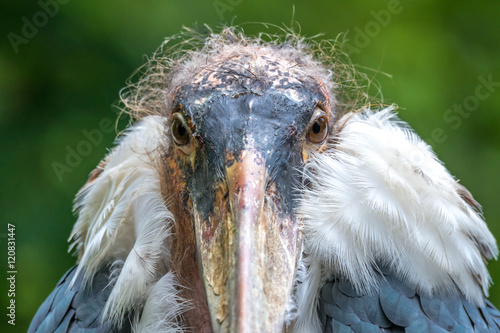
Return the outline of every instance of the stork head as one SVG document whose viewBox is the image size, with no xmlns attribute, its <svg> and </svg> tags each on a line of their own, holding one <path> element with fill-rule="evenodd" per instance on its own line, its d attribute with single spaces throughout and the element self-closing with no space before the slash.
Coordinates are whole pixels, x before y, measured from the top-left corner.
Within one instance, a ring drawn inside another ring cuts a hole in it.
<svg viewBox="0 0 500 333">
<path fill-rule="evenodd" d="M 316 310 L 319 282 L 332 277 L 346 280 L 362 296 L 378 289 L 380 272 L 390 266 L 395 278 L 425 296 L 460 295 L 482 307 L 490 280 L 484 262 L 497 252 L 496 242 L 481 218 L 477 204 L 463 187 L 459 186 L 426 144 L 391 115 L 391 108 L 378 112 L 349 113 L 336 120 L 340 106 L 349 111 L 369 100 L 356 94 L 358 77 L 336 54 L 332 60 L 321 42 L 310 47 L 294 35 L 268 42 L 236 33 L 231 27 L 205 38 L 192 50 L 189 40 L 182 40 L 177 49 L 157 52 L 146 66 L 146 72 L 121 95 L 126 109 L 142 121 L 137 123 L 92 174 L 75 201 L 79 216 L 72 235 L 80 256 L 72 284 L 83 274 L 82 287 L 89 285 L 101 270 L 113 269 L 109 277 L 102 277 L 112 288 L 103 311 L 103 321 L 118 328 L 133 315 L 135 330 L 162 331 L 181 326 L 196 332 L 281 332 L 288 323 L 300 332 L 321 325 Z M 297 299 L 298 315 L 293 314 L 294 295 Z M 300 263 L 303 242 L 307 259 Z M 304 239 L 302 243 L 301 222 L 296 216 L 303 218 Z M 330 61 L 333 78 L 325 68 Z M 342 105 L 333 96 L 342 95 Z M 186 299 L 192 307 L 186 311 Z M 297 265 L 304 269 L 297 275 Z"/>
<path fill-rule="evenodd" d="M 294 213 L 296 206 L 294 187 L 300 182 L 300 170 L 310 152 L 324 148 L 329 134 L 334 116 L 331 109 L 331 96 L 325 80 L 327 74 L 311 59 L 301 58 L 299 52 L 291 48 L 235 43 L 226 43 L 207 55 L 198 55 L 174 70 L 170 82 L 176 83 L 170 98 L 169 127 L 171 136 L 165 162 L 166 178 L 170 183 L 168 192 L 173 194 L 172 209 L 182 230 L 192 230 L 191 242 L 177 242 L 183 247 L 195 246 L 193 254 L 204 291 L 213 330 L 219 332 L 282 332 L 286 314 L 291 302 L 294 280 L 301 251 L 301 225 Z"/>
</svg>

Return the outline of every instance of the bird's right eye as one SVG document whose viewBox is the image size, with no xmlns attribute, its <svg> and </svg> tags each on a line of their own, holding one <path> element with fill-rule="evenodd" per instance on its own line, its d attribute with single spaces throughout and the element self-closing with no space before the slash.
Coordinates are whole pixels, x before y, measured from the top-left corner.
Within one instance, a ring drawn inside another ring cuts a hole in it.
<svg viewBox="0 0 500 333">
<path fill-rule="evenodd" d="M 310 142 L 318 144 L 323 142 L 327 137 L 328 133 L 328 122 L 325 116 L 320 116 L 322 117 L 317 118 L 310 128 L 308 134 L 308 138 Z"/>
<path fill-rule="evenodd" d="M 173 138 L 175 142 L 178 146 L 184 146 L 189 144 L 190 142 L 190 135 L 191 137 L 190 131 L 187 127 L 187 125 L 179 115 L 175 115 L 173 120 L 172 123 L 172 127 L 171 129 Z"/>
</svg>

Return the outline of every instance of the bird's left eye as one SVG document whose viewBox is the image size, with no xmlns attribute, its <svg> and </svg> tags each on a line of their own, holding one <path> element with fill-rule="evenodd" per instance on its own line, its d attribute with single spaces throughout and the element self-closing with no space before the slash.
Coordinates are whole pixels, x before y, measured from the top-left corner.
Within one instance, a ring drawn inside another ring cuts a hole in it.
<svg viewBox="0 0 500 333">
<path fill-rule="evenodd" d="M 307 136 L 310 142 L 318 144 L 318 143 L 322 143 L 326 138 L 328 134 L 328 124 L 327 120 L 325 116 L 320 116 L 313 122 L 309 129 L 308 135 Z"/>
<path fill-rule="evenodd" d="M 190 132 L 186 124 L 182 121 L 181 116 L 176 115 L 172 121 L 172 127 L 171 127 L 173 138 L 175 142 L 178 146 L 184 146 L 189 144 L 190 142 Z"/>
</svg>

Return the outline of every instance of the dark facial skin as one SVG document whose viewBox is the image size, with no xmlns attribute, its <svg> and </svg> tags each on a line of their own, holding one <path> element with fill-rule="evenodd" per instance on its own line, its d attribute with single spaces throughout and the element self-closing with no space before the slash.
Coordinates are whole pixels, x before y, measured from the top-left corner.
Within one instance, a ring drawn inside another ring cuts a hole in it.
<svg viewBox="0 0 500 333">
<path fill-rule="evenodd" d="M 248 145 L 249 135 L 252 139 L 254 148 L 261 153 L 269 171 L 269 181 L 274 181 L 277 186 L 277 194 L 281 197 L 284 211 L 290 213 L 294 205 L 289 186 L 298 180 L 297 170 L 302 162 L 302 142 L 306 128 L 317 106 L 325 108 L 328 103 L 322 86 L 310 78 L 294 78 L 286 71 L 280 68 L 281 63 L 270 60 L 266 66 L 270 74 L 264 77 L 252 77 L 248 71 L 238 72 L 226 69 L 234 67 L 230 58 L 227 64 L 222 64 L 212 72 L 201 73 L 199 82 L 182 87 L 175 94 L 174 105 L 190 121 L 194 137 L 199 141 L 194 167 L 185 166 L 188 182 L 195 203 L 205 216 L 212 208 L 214 193 L 213 185 L 224 177 L 225 157 L 228 152 L 232 153 L 236 162 L 242 149 Z"/>
<path fill-rule="evenodd" d="M 305 151 L 312 148 L 320 149 L 326 142 L 312 144 L 308 140 L 308 134 L 319 114 L 329 123 L 331 118 L 328 96 L 321 83 L 302 75 L 292 62 L 263 56 L 250 58 L 234 57 L 208 67 L 199 72 L 191 83 L 180 87 L 174 94 L 171 121 L 174 141 L 168 154 L 166 174 L 176 184 L 175 205 L 183 206 L 175 220 L 182 220 L 194 235 L 196 264 L 201 281 L 190 281 L 197 288 L 204 287 L 213 330 L 218 331 L 282 331 L 284 312 L 292 286 L 301 240 L 298 222 L 295 216 L 294 186 L 300 181 L 300 170 L 304 163 Z M 211 331 L 208 324 L 199 330 Z"/>
</svg>

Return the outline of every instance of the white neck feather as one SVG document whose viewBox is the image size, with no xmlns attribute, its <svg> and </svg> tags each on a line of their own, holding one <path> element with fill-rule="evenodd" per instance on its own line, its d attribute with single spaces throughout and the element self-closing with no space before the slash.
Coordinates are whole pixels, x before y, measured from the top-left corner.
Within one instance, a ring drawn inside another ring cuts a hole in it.
<svg viewBox="0 0 500 333">
<path fill-rule="evenodd" d="M 377 287 L 373 274 L 378 264 L 391 268 L 395 275 L 420 292 L 429 295 L 444 293 L 463 293 L 467 299 L 479 305 L 484 303 L 483 293 L 487 295 L 490 278 L 484 262 L 497 254 L 496 242 L 475 207 L 469 205 L 473 200 L 469 193 L 452 177 L 428 146 L 388 109 L 382 111 L 348 114 L 338 121 L 336 143 L 325 152 L 316 156 L 307 164 L 305 174 L 310 186 L 304 188 L 300 213 L 304 220 L 305 251 L 310 261 L 320 263 L 324 273 L 318 268 L 309 273 L 312 280 L 325 279 L 331 274 L 348 279 L 361 292 L 375 291 Z M 309 300 L 302 298 L 302 309 L 314 308 Z"/>
<path fill-rule="evenodd" d="M 156 332 L 160 329 L 164 332 L 180 332 L 178 316 L 186 307 L 186 303 L 178 297 L 175 276 L 170 272 L 171 268 L 169 246 L 173 221 L 173 215 L 167 208 L 161 192 L 158 168 L 166 138 L 163 118 L 150 116 L 131 127 L 115 149 L 108 155 L 90 180 L 78 194 L 74 204 L 79 216 L 71 236 L 80 255 L 80 260 L 77 274 L 84 274 L 84 283 L 90 283 L 95 273 L 102 265 L 113 264 L 114 286 L 104 309 L 103 320 L 110 320 L 120 325 L 127 312 L 137 309 L 138 304 L 143 305 L 142 317 L 134 318 L 134 327 L 141 332 Z"/>
</svg>

